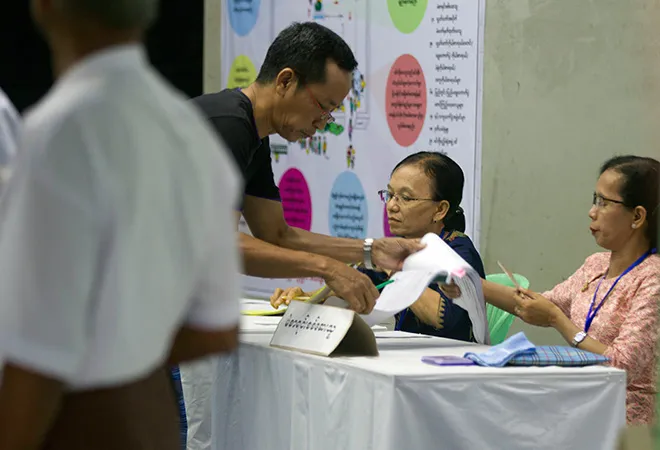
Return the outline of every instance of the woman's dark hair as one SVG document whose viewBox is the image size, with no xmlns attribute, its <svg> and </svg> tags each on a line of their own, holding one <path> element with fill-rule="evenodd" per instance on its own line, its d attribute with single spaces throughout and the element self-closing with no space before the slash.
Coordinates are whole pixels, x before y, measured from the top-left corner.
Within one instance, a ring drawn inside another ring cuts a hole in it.
<svg viewBox="0 0 660 450">
<path fill-rule="evenodd" d="M 458 164 L 444 153 L 423 151 L 408 156 L 398 163 L 393 170 L 392 173 L 402 166 L 417 165 L 421 167 L 428 178 L 432 185 L 433 199 L 436 201 L 446 200 L 449 204 L 449 210 L 444 220 L 445 229 L 449 231 L 455 231 L 464 232 L 466 227 L 464 214 L 463 210 L 460 206 L 462 199 L 464 184 L 464 173 Z"/>
<path fill-rule="evenodd" d="M 602 165 L 600 172 L 601 176 L 605 171 L 612 170 L 620 174 L 623 181 L 620 189 L 620 193 L 624 206 L 632 209 L 641 206 L 646 210 L 648 226 L 645 233 L 651 244 L 651 248 L 657 248 L 658 240 L 658 217 L 660 213 L 660 162 L 652 158 L 629 155 L 613 157 Z"/>
</svg>

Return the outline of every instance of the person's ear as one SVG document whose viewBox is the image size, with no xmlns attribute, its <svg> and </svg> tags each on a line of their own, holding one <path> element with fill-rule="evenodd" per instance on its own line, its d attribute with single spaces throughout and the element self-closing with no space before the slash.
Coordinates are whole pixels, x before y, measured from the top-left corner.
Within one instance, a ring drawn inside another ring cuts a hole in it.
<svg viewBox="0 0 660 450">
<path fill-rule="evenodd" d="M 634 208 L 633 213 L 633 219 L 632 228 L 641 228 L 646 220 L 647 214 L 646 210 L 643 206 L 638 206 Z"/>
<path fill-rule="evenodd" d="M 289 90 L 294 89 L 297 85 L 298 79 L 294 71 L 289 68 L 285 68 L 279 72 L 275 80 L 275 89 L 278 96 L 284 96 Z"/>
<path fill-rule="evenodd" d="M 439 203 L 434 214 L 433 219 L 434 222 L 439 222 L 444 220 L 448 213 L 450 205 L 448 201 L 444 200 L 443 200 L 439 202 Z"/>
</svg>

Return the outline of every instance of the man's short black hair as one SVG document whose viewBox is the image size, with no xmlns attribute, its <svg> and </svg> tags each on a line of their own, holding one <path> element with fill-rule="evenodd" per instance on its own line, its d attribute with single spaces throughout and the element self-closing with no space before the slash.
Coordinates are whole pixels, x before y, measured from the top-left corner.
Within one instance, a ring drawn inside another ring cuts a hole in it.
<svg viewBox="0 0 660 450">
<path fill-rule="evenodd" d="M 349 72 L 355 71 L 358 64 L 352 51 L 344 40 L 333 31 L 315 22 L 292 23 L 280 33 L 269 47 L 256 81 L 261 84 L 267 84 L 274 81 L 281 70 L 288 68 L 292 69 L 300 79 L 301 85 L 325 82 L 326 74 L 326 66 L 328 59 L 337 64 L 339 68 Z"/>
</svg>

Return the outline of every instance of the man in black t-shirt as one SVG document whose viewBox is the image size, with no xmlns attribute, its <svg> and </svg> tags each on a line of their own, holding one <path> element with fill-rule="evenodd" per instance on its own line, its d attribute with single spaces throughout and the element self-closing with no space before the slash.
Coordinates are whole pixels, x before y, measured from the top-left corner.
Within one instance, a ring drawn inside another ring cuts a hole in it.
<svg viewBox="0 0 660 450">
<path fill-rule="evenodd" d="M 274 278 L 320 277 L 355 310 L 363 313 L 371 311 L 379 294 L 369 278 L 345 264 L 364 260 L 366 265 L 376 265 L 384 269 L 399 270 L 405 257 L 423 247 L 418 241 L 392 238 L 358 240 L 326 236 L 289 226 L 285 221 L 278 188 L 274 181 L 268 135 L 277 134 L 291 142 L 313 135 L 334 120 L 330 113 L 341 104 L 350 90 L 353 71 L 358 67 L 354 55 L 342 38 L 327 28 L 312 22 L 293 24 L 281 32 L 270 46 L 256 81 L 244 89 L 225 90 L 193 99 L 230 149 L 243 174 L 245 186 L 241 211 L 254 237 L 240 233 L 246 274 L 254 276 Z"/>
</svg>

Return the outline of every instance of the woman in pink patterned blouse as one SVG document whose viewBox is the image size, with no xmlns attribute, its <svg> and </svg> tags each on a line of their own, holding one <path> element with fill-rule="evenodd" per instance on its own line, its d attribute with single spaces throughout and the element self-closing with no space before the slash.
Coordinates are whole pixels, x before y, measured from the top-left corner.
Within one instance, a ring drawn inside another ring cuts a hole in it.
<svg viewBox="0 0 660 450">
<path fill-rule="evenodd" d="M 627 420 L 629 424 L 648 424 L 653 422 L 658 356 L 657 348 L 660 296 L 660 258 L 657 254 L 657 232 L 659 209 L 659 181 L 660 163 L 654 159 L 630 156 L 612 158 L 603 165 L 589 213 L 591 221 L 590 230 L 598 245 L 608 251 L 591 255 L 571 277 L 551 290 L 542 294 L 525 290 L 519 291 L 484 282 L 484 291 L 487 301 L 516 315 L 526 322 L 535 325 L 555 328 L 569 343 L 582 349 L 609 357 L 612 365 L 627 371 Z"/>
</svg>

